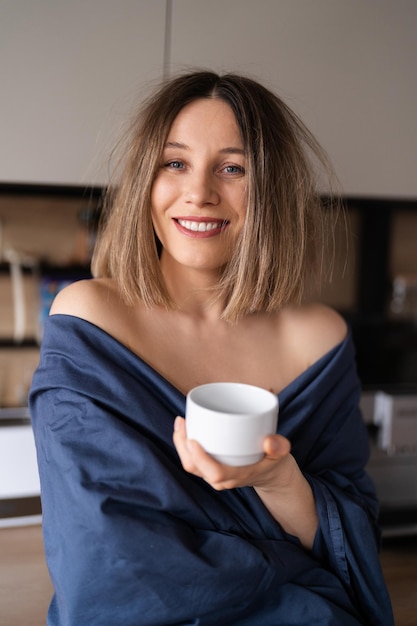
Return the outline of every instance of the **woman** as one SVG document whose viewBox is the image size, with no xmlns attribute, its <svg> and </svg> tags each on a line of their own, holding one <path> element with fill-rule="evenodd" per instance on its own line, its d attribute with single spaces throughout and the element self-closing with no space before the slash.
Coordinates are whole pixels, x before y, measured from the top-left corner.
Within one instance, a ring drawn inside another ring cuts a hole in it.
<svg viewBox="0 0 417 626">
<path fill-rule="evenodd" d="M 379 565 L 376 496 L 364 470 L 368 453 L 367 436 L 358 408 L 360 391 L 350 336 L 342 317 L 324 306 L 300 303 L 306 286 L 322 259 L 324 225 L 309 157 L 312 153 L 325 165 L 325 157 L 309 132 L 283 102 L 259 84 L 241 76 L 196 72 L 173 79 L 147 101 L 134 122 L 121 178 L 111 198 L 93 261 L 94 279 L 73 284 L 57 296 L 45 329 L 41 360 L 33 381 L 30 402 L 40 468 L 46 553 L 55 592 L 49 611 L 48 625 L 227 625 L 306 624 L 392 625 L 390 605 Z M 264 459 L 253 465 L 233 468 L 217 463 L 194 441 L 187 441 L 183 416 L 186 393 L 195 385 L 216 381 L 233 381 L 259 385 L 280 395 L 279 433 L 264 439 Z"/>
</svg>

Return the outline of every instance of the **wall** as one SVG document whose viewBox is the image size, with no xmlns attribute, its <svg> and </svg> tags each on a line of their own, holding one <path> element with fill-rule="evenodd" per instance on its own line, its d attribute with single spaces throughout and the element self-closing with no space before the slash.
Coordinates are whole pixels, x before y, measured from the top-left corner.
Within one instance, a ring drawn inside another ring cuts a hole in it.
<svg viewBox="0 0 417 626">
<path fill-rule="evenodd" d="M 414 75 L 417 64 L 417 3 L 413 0 L 224 0 L 73 0 L 61 3 L 54 0 L 0 0 L 0 78 L 2 89 L 0 124 L 0 181 L 68 183 L 105 183 L 107 179 L 106 159 L 109 149 L 133 103 L 165 72 L 201 65 L 219 69 L 249 72 L 270 84 L 298 111 L 330 153 L 346 194 L 409 197 L 417 197 L 416 157 L 417 153 L 417 82 Z"/>
</svg>

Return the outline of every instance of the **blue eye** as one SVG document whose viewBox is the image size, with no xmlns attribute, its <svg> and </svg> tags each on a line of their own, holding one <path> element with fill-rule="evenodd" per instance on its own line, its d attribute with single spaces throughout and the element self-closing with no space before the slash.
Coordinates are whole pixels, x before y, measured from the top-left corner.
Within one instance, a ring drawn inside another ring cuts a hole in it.
<svg viewBox="0 0 417 626">
<path fill-rule="evenodd" d="M 184 166 L 182 162 L 177 160 L 173 160 L 175 161 L 171 161 L 165 164 L 165 167 L 171 169 L 182 169 Z"/>
<path fill-rule="evenodd" d="M 245 172 L 244 168 L 240 166 L 234 165 L 227 165 L 224 169 L 224 171 L 228 174 L 244 174 Z"/>
</svg>

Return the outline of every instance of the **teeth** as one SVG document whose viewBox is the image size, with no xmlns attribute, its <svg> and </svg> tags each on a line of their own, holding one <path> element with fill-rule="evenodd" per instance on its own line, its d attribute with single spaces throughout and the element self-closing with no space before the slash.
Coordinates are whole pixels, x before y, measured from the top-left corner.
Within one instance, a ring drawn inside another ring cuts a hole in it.
<svg viewBox="0 0 417 626">
<path fill-rule="evenodd" d="M 222 226 L 222 222 L 219 223 L 215 222 L 199 222 L 184 220 L 179 219 L 178 222 L 180 225 L 189 230 L 197 232 L 205 232 L 213 230 Z"/>
</svg>

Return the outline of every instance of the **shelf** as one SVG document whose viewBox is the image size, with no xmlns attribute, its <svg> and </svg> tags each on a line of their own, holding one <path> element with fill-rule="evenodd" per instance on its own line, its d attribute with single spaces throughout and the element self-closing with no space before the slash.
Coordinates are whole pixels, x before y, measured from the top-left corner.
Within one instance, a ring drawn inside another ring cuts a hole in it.
<svg viewBox="0 0 417 626">
<path fill-rule="evenodd" d="M 361 313 L 357 316 L 345 316 L 352 330 L 352 334 L 356 349 L 356 361 L 360 378 L 364 387 L 368 389 L 375 388 L 407 392 L 411 391 L 416 392 L 417 386 L 417 323 L 413 320 L 394 320 L 387 317 Z"/>
<path fill-rule="evenodd" d="M 26 425 L 31 423 L 29 409 L 26 405 L 23 407 L 0 407 L 0 427 L 13 426 L 17 426 Z"/>
<path fill-rule="evenodd" d="M 49 196 L 83 198 L 101 200 L 105 191 L 106 187 L 91 185 L 92 186 L 48 184 L 14 183 L 0 183 L 0 194 L 4 195 L 8 194 L 16 196 L 42 196 L 51 197 Z"/>
<path fill-rule="evenodd" d="M 36 274 L 40 276 L 71 276 L 83 278 L 87 278 L 91 277 L 91 273 L 89 265 L 70 264 L 64 266 L 41 262 L 38 266 L 32 268 L 22 267 L 22 271 L 24 275 L 31 275 Z M 0 262 L 0 274 L 10 274 L 10 265 L 5 262 Z"/>
<path fill-rule="evenodd" d="M 13 519 L 20 518 L 23 522 L 26 517 L 28 519 L 33 516 L 41 516 L 42 511 L 41 506 L 41 501 L 39 496 L 29 496 L 27 497 L 0 499 L 0 526 L 4 526 L 3 522 L 9 519 Z"/>
<path fill-rule="evenodd" d="M 12 338 L 0 338 L 0 349 L 5 348 L 21 349 L 26 348 L 39 348 L 40 345 L 38 340 L 34 338 L 28 338 L 21 341 L 16 341 Z"/>
<path fill-rule="evenodd" d="M 21 406 L 19 407 L 0 407 L 0 420 L 7 419 L 26 418 L 30 418 L 28 406 Z"/>
</svg>

